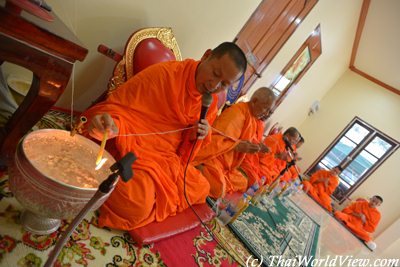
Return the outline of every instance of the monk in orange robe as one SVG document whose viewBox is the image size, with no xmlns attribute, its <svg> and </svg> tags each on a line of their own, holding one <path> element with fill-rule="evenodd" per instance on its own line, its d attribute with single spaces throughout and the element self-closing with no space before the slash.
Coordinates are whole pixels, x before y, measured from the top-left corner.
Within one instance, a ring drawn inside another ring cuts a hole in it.
<svg viewBox="0 0 400 267">
<path fill-rule="evenodd" d="M 202 105 L 202 94 L 216 93 L 227 88 L 241 77 L 246 68 L 246 57 L 237 45 L 227 42 L 212 50 L 207 50 L 200 61 L 191 60 L 162 62 L 144 69 L 118 88 L 103 102 L 92 107 L 84 113 L 89 121 L 87 131 L 94 138 L 101 140 L 106 130 L 111 139 L 106 148 L 118 159 L 132 151 L 138 158 L 132 166 L 135 176 L 126 183 L 120 181 L 106 202 L 100 207 L 99 225 L 126 230 L 131 230 L 155 221 L 159 222 L 182 211 L 188 207 L 184 194 L 184 172 L 192 146 L 202 141 L 196 141 L 196 133 L 199 139 L 206 138 L 205 142 L 210 141 L 212 131 L 208 131 L 208 121 L 212 122 L 217 114 L 216 98 L 210 107 L 206 118 L 198 122 Z M 186 174 L 186 194 L 190 204 L 204 203 L 209 191 L 209 183 L 194 166 L 189 165 Z M 167 134 L 131 135 L 171 131 Z M 191 130 L 173 131 L 194 126 Z"/>
<path fill-rule="evenodd" d="M 280 180 L 286 183 L 289 183 L 294 180 L 299 176 L 300 172 L 300 168 L 296 165 L 292 165 L 286 173 L 282 176 Z M 299 155 L 298 153 L 298 149 L 304 144 L 304 139 L 301 135 L 296 145 L 293 146 L 293 160 L 295 160 L 294 164 L 295 163 L 296 163 L 302 159 Z"/>
<path fill-rule="evenodd" d="M 268 153 L 258 155 L 259 159 L 259 174 L 266 177 L 266 184 L 270 185 L 278 178 L 280 174 L 286 167 L 289 160 L 290 162 L 290 156 L 288 150 L 290 150 L 288 146 L 293 147 L 298 141 L 300 137 L 299 131 L 294 127 L 289 127 L 285 132 L 267 136 L 263 142 L 270 150 Z"/>
<path fill-rule="evenodd" d="M 266 113 L 268 113 L 275 100 L 274 93 L 269 88 L 262 87 L 253 94 L 250 101 L 236 104 L 225 110 L 216 120 L 213 126 L 217 131 L 213 131 L 211 143 L 203 147 L 195 159 L 195 164 L 200 165 L 200 168 L 210 184 L 210 196 L 215 198 L 224 197 L 226 193 L 239 192 L 244 192 L 248 186 L 247 178 L 237 169 L 240 165 L 248 153 L 256 153 L 260 151 L 266 152 L 267 148 L 263 145 L 261 141 L 264 130 L 263 122 L 259 119 Z"/>
<path fill-rule="evenodd" d="M 332 212 L 331 197 L 332 193 L 334 192 L 336 188 L 339 184 L 339 180 L 338 175 L 341 173 L 342 169 L 339 165 L 329 170 L 325 170 L 321 169 L 312 174 L 309 181 L 303 181 L 303 190 L 307 193 L 323 207 L 330 212 Z"/>
<path fill-rule="evenodd" d="M 369 202 L 365 199 L 360 199 L 352 203 L 341 211 L 336 211 L 334 215 L 338 219 L 342 221 L 355 235 L 366 242 L 370 242 L 372 240 L 370 234 L 374 232 L 380 220 L 381 215 L 377 208 L 381 205 L 383 201 L 382 197 L 376 195 L 369 199 Z"/>
</svg>

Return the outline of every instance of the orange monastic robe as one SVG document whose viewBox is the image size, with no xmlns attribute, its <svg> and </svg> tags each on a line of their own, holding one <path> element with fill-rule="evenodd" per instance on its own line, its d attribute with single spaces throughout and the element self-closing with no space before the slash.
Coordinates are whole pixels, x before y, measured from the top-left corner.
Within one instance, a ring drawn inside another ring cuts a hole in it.
<svg viewBox="0 0 400 267">
<path fill-rule="evenodd" d="M 266 177 L 266 184 L 272 184 L 276 180 L 280 173 L 286 166 L 286 161 L 276 158 L 275 155 L 286 151 L 286 145 L 283 139 L 283 133 L 277 133 L 279 134 L 270 135 L 265 138 L 263 142 L 270 150 L 270 152 L 265 154 L 259 153 L 259 162 L 260 174 Z"/>
<path fill-rule="evenodd" d="M 133 179 L 126 183 L 119 181 L 114 191 L 100 210 L 99 225 L 114 228 L 129 230 L 142 226 L 154 221 L 160 221 L 189 207 L 184 197 L 184 169 L 192 144 L 187 137 L 196 131 L 193 129 L 161 135 L 129 136 L 123 135 L 162 132 L 193 126 L 199 119 L 202 97 L 195 86 L 195 74 L 199 61 L 187 60 L 182 62 L 174 61 L 161 63 L 149 67 L 134 76 L 110 95 L 107 100 L 92 107 L 84 114 L 90 120 L 95 114 L 110 113 L 119 129 L 119 135 L 107 143 L 111 145 L 107 147 L 117 160 L 132 150 L 138 158 L 132 166 L 134 173 Z M 203 203 L 209 192 L 209 184 L 197 169 L 189 165 L 186 180 L 186 191 L 190 204 Z M 217 114 L 216 99 L 214 99 L 207 116 L 208 121 L 212 123 Z M 206 138 L 210 141 L 211 134 Z"/>
<path fill-rule="evenodd" d="M 247 178 L 237 169 L 247 155 L 234 150 L 240 140 L 248 140 L 257 143 L 261 141 L 263 130 L 263 123 L 251 114 L 248 103 L 238 103 L 225 110 L 216 120 L 213 127 L 225 134 L 225 136 L 213 131 L 211 143 L 203 147 L 195 159 L 196 164 L 203 164 L 203 173 L 210 184 L 210 195 L 215 198 L 222 197 L 225 193 L 238 192 L 244 192 L 248 186 Z"/>
<path fill-rule="evenodd" d="M 288 183 L 295 179 L 299 176 L 300 170 L 301 169 L 297 166 L 298 165 L 294 166 L 295 165 L 291 166 L 287 172 L 281 177 L 281 181 Z M 295 145 L 293 146 L 294 154 L 296 154 L 297 150 L 296 146 Z M 297 170 L 296 168 L 297 167 Z"/>
<path fill-rule="evenodd" d="M 326 170 L 318 170 L 311 176 L 309 181 L 303 181 L 303 189 L 315 200 L 326 209 L 330 212 L 332 212 L 331 195 L 339 184 L 339 178 L 331 173 L 330 171 Z M 315 182 L 321 178 L 328 178 L 329 180 L 328 186 L 326 188 L 324 182 Z"/>
<path fill-rule="evenodd" d="M 356 201 L 348 206 L 340 212 L 341 211 L 335 211 L 335 217 L 340 220 L 344 222 L 349 229 L 356 235 L 363 240 L 367 242 L 371 241 L 370 233 L 374 232 L 380 220 L 381 216 L 380 212 L 375 208 L 370 207 L 368 201 L 364 199 Z M 367 223 L 363 224 L 361 218 L 357 217 L 358 216 L 353 215 L 353 212 L 357 213 L 361 213 L 365 215 Z"/>
<path fill-rule="evenodd" d="M 283 181 L 287 183 L 291 183 L 290 182 L 298 177 L 298 173 L 295 166 L 291 166 L 287 172 L 281 177 L 281 181 Z M 298 169 L 300 173 L 300 169 L 298 167 Z"/>
<path fill-rule="evenodd" d="M 247 177 L 248 181 L 248 186 L 250 186 L 257 182 L 258 183 L 260 183 L 260 179 L 263 175 L 260 173 L 259 160 L 259 153 L 254 153 L 256 154 L 247 154 L 243 161 L 242 162 L 239 168 L 242 172 L 244 172 Z"/>
</svg>

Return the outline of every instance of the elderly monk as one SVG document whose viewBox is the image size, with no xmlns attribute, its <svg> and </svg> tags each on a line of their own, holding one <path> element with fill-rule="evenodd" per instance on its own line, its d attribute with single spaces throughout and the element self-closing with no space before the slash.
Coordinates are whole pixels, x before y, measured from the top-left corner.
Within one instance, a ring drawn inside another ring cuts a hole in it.
<svg viewBox="0 0 400 267">
<path fill-rule="evenodd" d="M 339 180 L 338 175 L 342 172 L 342 168 L 340 166 L 336 166 L 330 170 L 326 170 L 322 169 L 317 171 L 312 174 L 309 181 L 303 181 L 303 190 L 307 193 L 323 207 L 330 212 L 332 212 L 331 196 L 334 191 L 339 184 Z"/>
<path fill-rule="evenodd" d="M 382 197 L 376 195 L 368 200 L 364 199 L 359 199 L 349 205 L 341 211 L 337 211 L 334 213 L 335 217 L 343 222 L 356 236 L 365 241 L 368 242 L 372 240 L 370 234 L 374 232 L 380 220 L 381 215 L 377 208 L 381 205 L 383 201 Z"/>
<path fill-rule="evenodd" d="M 188 205 L 184 195 L 184 170 L 187 163 L 189 153 L 194 145 L 197 133 L 199 139 L 206 138 L 206 142 L 211 139 L 207 120 L 211 122 L 215 119 L 217 110 L 215 98 L 205 119 L 197 125 L 202 105 L 202 95 L 221 91 L 226 89 L 241 77 L 245 71 L 247 63 L 245 55 L 237 45 L 226 41 L 213 50 L 206 51 L 200 61 L 189 59 L 182 61 L 172 61 L 156 64 L 144 69 L 114 91 L 105 101 L 94 106 L 85 112 L 89 122 L 88 133 L 97 140 L 101 140 L 106 130 L 111 139 L 107 148 L 118 160 L 128 152 L 134 152 L 138 159 L 133 165 L 134 177 L 127 183 L 119 182 L 109 198 L 100 209 L 99 225 L 126 230 L 131 230 L 155 221 L 159 222 L 186 209 Z M 195 167 L 189 166 L 186 173 L 186 194 L 190 204 L 204 203 L 209 191 L 209 183 Z M 169 131 L 169 134 L 141 134 Z M 194 127 L 184 131 L 173 131 L 189 127 Z M 197 148 L 193 153 L 195 156 Z"/>
<path fill-rule="evenodd" d="M 263 121 L 259 120 L 269 111 L 275 100 L 273 91 L 263 86 L 253 94 L 249 102 L 238 103 L 225 110 L 216 120 L 213 126 L 217 131 L 213 131 L 211 143 L 203 147 L 195 159 L 194 164 L 201 164 L 200 168 L 210 184 L 210 196 L 216 198 L 222 197 L 227 193 L 247 191 L 248 183 L 247 178 L 237 169 L 240 165 L 247 154 L 256 153 L 260 151 L 266 152 L 267 148 L 263 145 L 261 141 L 264 130 Z"/>
<path fill-rule="evenodd" d="M 286 167 L 287 163 L 291 160 L 288 150 L 291 151 L 290 147 L 293 147 L 297 143 L 300 137 L 299 131 L 295 127 L 291 127 L 284 131 L 286 132 L 267 136 L 263 142 L 270 150 L 268 153 L 263 154 L 259 154 L 259 174 L 266 177 L 266 184 L 271 184 L 278 178 L 280 174 Z"/>
</svg>

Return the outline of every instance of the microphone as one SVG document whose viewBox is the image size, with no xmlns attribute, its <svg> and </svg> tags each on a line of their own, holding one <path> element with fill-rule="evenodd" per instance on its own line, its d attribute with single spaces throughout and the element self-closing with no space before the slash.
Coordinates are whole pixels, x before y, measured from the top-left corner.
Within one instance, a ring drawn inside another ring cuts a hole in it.
<svg viewBox="0 0 400 267">
<path fill-rule="evenodd" d="M 206 116 L 209 108 L 212 103 L 213 99 L 211 95 L 212 94 L 207 93 L 202 95 L 202 104 L 200 118 L 200 122 L 203 118 L 204 120 Z"/>
<path fill-rule="evenodd" d="M 288 139 L 284 136 L 283 139 L 285 143 L 287 149 L 288 149 L 292 152 L 294 152 L 292 147 L 291 144 Z"/>
<path fill-rule="evenodd" d="M 204 120 L 206 116 L 209 108 L 212 103 L 213 99 L 211 95 L 212 94 L 206 93 L 202 95 L 202 104 L 200 116 L 200 122 L 203 118 Z M 197 138 L 199 136 L 198 132 L 197 134 Z"/>
<path fill-rule="evenodd" d="M 295 152 L 289 140 L 284 136 L 283 138 L 288 154 L 292 160 L 292 162 L 295 162 L 294 156 Z"/>
</svg>

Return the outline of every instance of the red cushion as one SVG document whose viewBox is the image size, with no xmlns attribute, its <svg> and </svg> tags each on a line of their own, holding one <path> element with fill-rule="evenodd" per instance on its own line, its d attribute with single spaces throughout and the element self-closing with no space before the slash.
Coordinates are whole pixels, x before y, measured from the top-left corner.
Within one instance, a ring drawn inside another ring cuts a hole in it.
<svg viewBox="0 0 400 267">
<path fill-rule="evenodd" d="M 129 233 L 133 239 L 135 241 L 140 244 L 144 244 L 153 243 L 173 236 L 184 232 L 194 228 L 201 224 L 196 216 L 190 208 L 188 208 L 175 216 L 169 217 L 161 222 L 154 222 L 147 225 L 130 231 Z M 204 223 L 205 222 L 210 220 L 216 215 L 205 202 L 204 204 L 193 205 L 193 207 Z"/>
<path fill-rule="evenodd" d="M 162 62 L 167 61 L 176 60 L 175 56 L 171 50 L 163 45 L 158 39 L 154 38 L 149 38 L 140 42 L 136 47 L 134 52 L 133 61 L 133 75 L 153 64 Z"/>
</svg>

